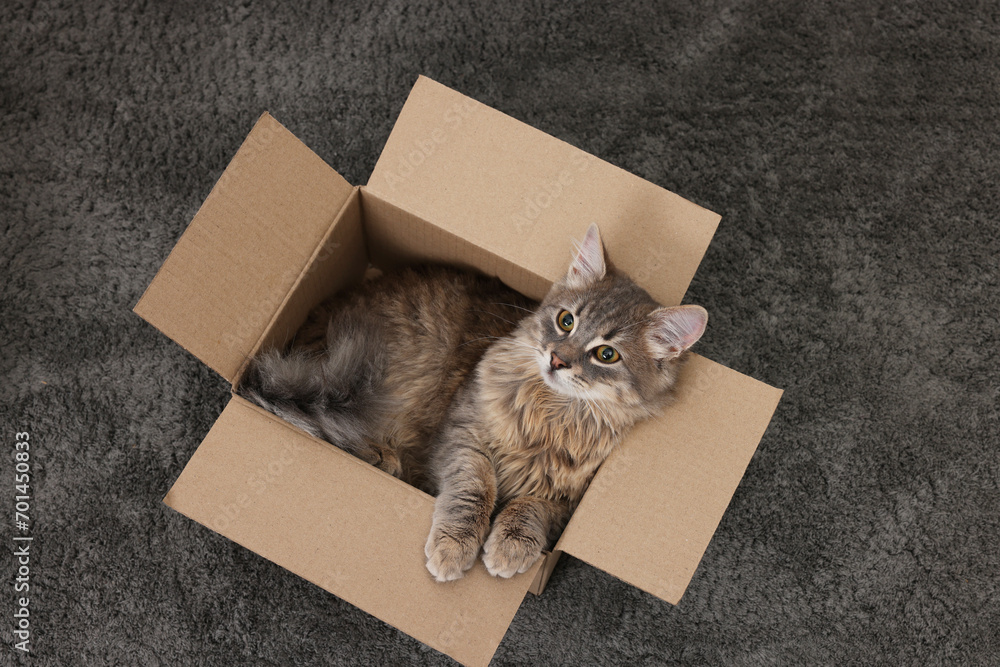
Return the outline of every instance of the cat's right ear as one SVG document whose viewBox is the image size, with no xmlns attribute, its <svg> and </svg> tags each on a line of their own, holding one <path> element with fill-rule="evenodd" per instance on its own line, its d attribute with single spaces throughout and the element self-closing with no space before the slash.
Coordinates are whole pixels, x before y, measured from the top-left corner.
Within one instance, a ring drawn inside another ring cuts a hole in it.
<svg viewBox="0 0 1000 667">
<path fill-rule="evenodd" d="M 700 339 L 707 326 L 708 312 L 697 304 L 671 307 L 662 307 L 650 313 L 650 325 L 647 332 L 647 338 L 652 352 L 656 358 L 669 360 L 678 357 Z"/>
<path fill-rule="evenodd" d="M 576 256 L 570 266 L 565 279 L 568 286 L 574 288 L 585 287 L 598 281 L 604 277 L 606 272 L 606 266 L 603 247 L 598 226 L 592 223 L 588 229 L 584 239 L 578 243 Z"/>
</svg>

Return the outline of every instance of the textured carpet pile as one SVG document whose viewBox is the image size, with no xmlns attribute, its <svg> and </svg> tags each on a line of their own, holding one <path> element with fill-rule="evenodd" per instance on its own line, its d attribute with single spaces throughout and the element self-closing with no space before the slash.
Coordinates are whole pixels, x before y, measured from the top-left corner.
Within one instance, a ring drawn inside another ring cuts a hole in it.
<svg viewBox="0 0 1000 667">
<path fill-rule="evenodd" d="M 1000 13 L 992 3 L 807 1 L 619 3 L 357 2 L 145 2 L 12 0 L 0 4 L 0 502 L 4 518 L 0 603 L 4 664 L 114 665 L 447 665 L 451 660 L 170 510 L 160 502 L 228 399 L 226 383 L 130 311 L 262 110 L 269 111 L 352 183 L 365 183 L 411 86 L 422 73 L 723 215 L 723 221 L 687 297 L 713 314 L 699 353 L 786 390 L 784 399 L 680 606 L 671 606 L 565 556 L 542 597 L 527 596 L 495 658 L 495 665 L 999 664 L 1000 585 L 1000 239 Z M 30 432 L 33 471 L 31 588 L 32 660 L 12 649 L 14 601 L 13 442 L 17 431 Z"/>
</svg>

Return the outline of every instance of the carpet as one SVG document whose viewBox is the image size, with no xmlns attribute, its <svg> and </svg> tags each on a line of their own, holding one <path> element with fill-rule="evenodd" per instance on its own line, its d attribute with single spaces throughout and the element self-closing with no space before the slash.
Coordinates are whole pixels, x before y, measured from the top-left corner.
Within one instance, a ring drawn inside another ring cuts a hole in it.
<svg viewBox="0 0 1000 667">
<path fill-rule="evenodd" d="M 764 1 L 583 3 L 178 1 L 36 0 L 0 5 L 0 438 L 2 453 L 4 665 L 446 665 L 452 660 L 163 506 L 163 497 L 230 396 L 225 382 L 130 311 L 260 113 L 268 110 L 352 183 L 365 183 L 416 75 L 428 76 L 723 215 L 723 221 L 686 297 L 712 313 L 699 353 L 787 392 L 683 600 L 674 607 L 566 556 L 541 597 L 527 596 L 493 662 L 498 665 L 998 664 L 1000 615 L 1000 324 L 1000 197 L 995 183 L 1000 169 L 1000 12 L 989 3 Z M 15 476 L 19 462 L 30 466 L 30 543 L 18 540 Z M 30 584 L 30 657 L 16 649 L 19 577 Z M 29 544 L 29 575 L 19 574 L 19 551 Z"/>
</svg>

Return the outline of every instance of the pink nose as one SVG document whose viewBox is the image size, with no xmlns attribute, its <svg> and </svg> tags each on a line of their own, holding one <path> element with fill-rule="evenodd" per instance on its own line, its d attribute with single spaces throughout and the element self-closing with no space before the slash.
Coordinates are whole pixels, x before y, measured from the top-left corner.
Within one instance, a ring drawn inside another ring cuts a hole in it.
<svg viewBox="0 0 1000 667">
<path fill-rule="evenodd" d="M 550 366 L 553 371 L 562 368 L 571 368 L 570 364 L 564 361 L 553 352 L 550 359 Z"/>
</svg>

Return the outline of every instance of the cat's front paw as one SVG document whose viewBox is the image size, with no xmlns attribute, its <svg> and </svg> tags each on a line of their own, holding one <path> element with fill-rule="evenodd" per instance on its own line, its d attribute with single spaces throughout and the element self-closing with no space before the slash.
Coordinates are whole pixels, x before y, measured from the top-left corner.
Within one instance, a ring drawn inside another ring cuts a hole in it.
<svg viewBox="0 0 1000 667">
<path fill-rule="evenodd" d="M 427 569 L 438 582 L 444 582 L 456 580 L 462 577 L 466 571 L 474 565 L 479 551 L 479 542 L 471 537 L 457 539 L 444 533 L 436 524 L 431 530 L 425 546 L 425 554 L 428 558 L 426 565 Z"/>
<path fill-rule="evenodd" d="M 483 562 L 491 575 L 507 578 L 511 578 L 514 574 L 526 572 L 541 557 L 542 547 L 537 541 L 516 531 L 512 532 L 506 530 L 502 527 L 495 527 L 483 547 Z"/>
<path fill-rule="evenodd" d="M 402 466 L 400 461 L 394 452 L 384 448 L 379 451 L 380 459 L 374 465 L 378 468 L 397 478 L 402 478 Z"/>
</svg>

